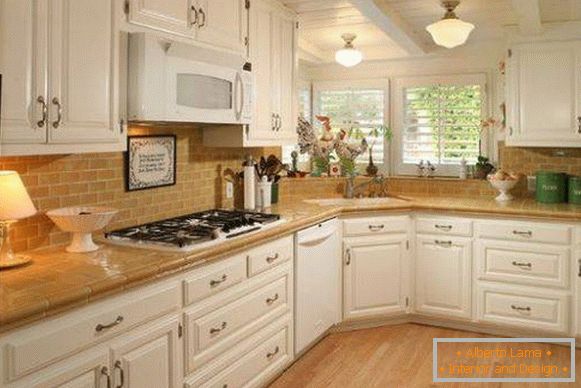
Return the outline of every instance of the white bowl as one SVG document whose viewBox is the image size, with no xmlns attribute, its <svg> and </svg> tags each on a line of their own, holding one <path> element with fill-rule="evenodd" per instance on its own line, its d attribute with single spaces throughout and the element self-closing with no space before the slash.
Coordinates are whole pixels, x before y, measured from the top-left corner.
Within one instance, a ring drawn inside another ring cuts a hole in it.
<svg viewBox="0 0 581 388">
<path fill-rule="evenodd" d="M 72 233 L 72 239 L 71 244 L 65 249 L 69 252 L 81 253 L 86 252 L 90 252 L 100 249 L 92 240 L 92 232 L 100 230 L 104 228 L 118 212 L 116 209 L 104 207 L 70 207 L 57 209 L 47 211 L 47 215 L 61 230 Z"/>
<path fill-rule="evenodd" d="M 489 178 L 488 180 L 492 186 L 500 192 L 500 193 L 495 199 L 500 202 L 511 201 L 513 197 L 509 192 L 518 182 L 518 180 L 498 180 Z"/>
</svg>

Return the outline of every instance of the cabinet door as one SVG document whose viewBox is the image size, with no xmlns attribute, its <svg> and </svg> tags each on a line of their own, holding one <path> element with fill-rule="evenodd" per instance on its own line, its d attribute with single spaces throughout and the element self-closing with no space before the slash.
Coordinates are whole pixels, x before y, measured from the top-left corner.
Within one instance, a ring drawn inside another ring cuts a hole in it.
<svg viewBox="0 0 581 388">
<path fill-rule="evenodd" d="M 55 0 L 51 2 L 51 45 L 49 69 L 49 108 L 50 114 L 49 143 L 103 143 L 119 141 L 120 127 L 117 118 L 117 89 L 113 86 L 118 84 L 118 56 L 112 54 L 117 47 L 118 35 L 113 33 L 112 0 L 95 1 L 91 0 Z"/>
<path fill-rule="evenodd" d="M 244 41 L 245 33 L 246 16 L 244 0 L 198 0 L 198 29 L 196 39 L 202 42 L 221 47 L 234 50 L 243 53 L 245 49 Z"/>
<path fill-rule="evenodd" d="M 272 86 L 274 79 L 271 74 L 274 59 L 272 55 L 272 36 L 274 31 L 273 24 L 272 8 L 264 2 L 259 0 L 252 3 L 250 10 L 249 21 L 249 26 L 250 44 L 249 54 L 252 65 L 252 70 L 254 82 L 254 101 L 253 120 L 250 125 L 249 136 L 249 140 L 272 139 L 275 137 L 274 128 Z"/>
<path fill-rule="evenodd" d="M 362 238 L 345 239 L 344 270 L 344 318 L 348 319 L 369 317 L 395 313 L 405 312 L 405 294 L 407 290 L 407 272 L 405 268 L 408 264 L 408 256 L 406 246 L 407 236 L 402 235 L 377 238 L 360 237 Z"/>
<path fill-rule="evenodd" d="M 579 43 L 554 43 L 539 43 L 517 46 L 511 50 L 512 54 L 509 60 L 509 88 L 513 89 L 509 94 L 509 102 L 514 105 L 509 107 L 509 131 L 508 144 L 526 146 L 563 147 L 579 145 L 581 141 L 581 135 L 578 128 L 577 109 L 579 98 L 578 77 L 576 73 L 577 50 Z"/>
<path fill-rule="evenodd" d="M 467 318 L 471 318 L 471 239 L 436 236 L 417 236 L 416 241 L 416 297 L 415 310 L 422 313 Z"/>
<path fill-rule="evenodd" d="M 46 143 L 47 124 L 43 120 L 43 103 L 37 100 L 47 101 L 47 76 L 46 72 L 48 47 L 47 41 L 48 31 L 48 2 L 28 0 L 0 0 L 0 74 L 2 74 L 1 119 L 1 143 Z"/>
<path fill-rule="evenodd" d="M 111 351 L 113 363 L 113 387 L 122 386 L 126 388 L 171 388 L 181 386 L 181 354 L 182 350 L 179 346 L 178 334 L 179 322 L 177 317 L 172 317 L 152 324 L 144 328 L 139 328 L 123 337 L 111 346 Z"/>
<path fill-rule="evenodd" d="M 54 387 L 65 388 L 103 388 L 111 385 L 111 371 L 109 365 L 108 353 L 106 348 L 102 347 L 100 349 L 87 351 L 76 355 L 41 370 L 35 373 L 17 381 L 14 385 L 8 385 L 12 387 L 43 388 L 50 388 Z"/>
<path fill-rule="evenodd" d="M 279 55 L 280 59 L 279 86 L 279 91 L 278 96 L 279 98 L 277 111 L 280 116 L 280 127 L 277 132 L 277 136 L 282 139 L 292 140 L 296 139 L 296 118 L 294 113 L 294 109 L 296 105 L 295 96 L 296 90 L 294 86 L 295 76 L 295 23 L 294 19 L 284 16 L 280 16 L 280 38 L 279 40 L 280 44 Z"/>
<path fill-rule="evenodd" d="M 129 0 L 128 21 L 131 23 L 174 34 L 189 37 L 193 37 L 196 29 L 192 25 L 195 21 L 195 13 L 191 8 L 195 0 Z"/>
</svg>

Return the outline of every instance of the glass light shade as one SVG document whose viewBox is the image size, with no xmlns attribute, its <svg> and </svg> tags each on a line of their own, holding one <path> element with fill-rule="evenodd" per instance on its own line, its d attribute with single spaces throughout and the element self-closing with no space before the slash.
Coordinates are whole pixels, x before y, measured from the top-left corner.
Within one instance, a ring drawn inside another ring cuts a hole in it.
<svg viewBox="0 0 581 388">
<path fill-rule="evenodd" d="M 426 27 L 427 30 L 431 35 L 436 44 L 448 48 L 453 48 L 463 44 L 466 42 L 470 34 L 474 28 L 474 25 L 458 19 L 443 19 Z"/>
<path fill-rule="evenodd" d="M 336 61 L 340 64 L 346 67 L 352 67 L 358 64 L 362 61 L 363 57 L 362 53 L 358 50 L 354 48 L 350 48 L 346 47 L 341 49 L 336 52 L 335 57 Z"/>
<path fill-rule="evenodd" d="M 20 177 L 16 171 L 0 171 L 0 221 L 13 221 L 34 215 L 37 211 L 28 194 Z"/>
</svg>

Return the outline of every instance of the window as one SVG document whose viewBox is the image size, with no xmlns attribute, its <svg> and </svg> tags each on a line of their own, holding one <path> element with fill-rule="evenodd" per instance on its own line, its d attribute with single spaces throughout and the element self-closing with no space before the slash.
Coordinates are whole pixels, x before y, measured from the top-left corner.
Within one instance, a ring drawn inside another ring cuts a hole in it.
<svg viewBox="0 0 581 388">
<path fill-rule="evenodd" d="M 388 80 L 379 80 L 370 81 L 330 82 L 319 82 L 314 84 L 314 110 L 316 115 L 324 115 L 330 117 L 332 128 L 338 132 L 342 129 L 350 135 L 353 142 L 359 142 L 361 138 L 365 137 L 369 145 L 373 145 L 373 152 L 374 162 L 379 165 L 385 164 L 387 148 L 382 138 L 375 138 L 369 134 L 372 129 L 388 124 L 387 113 L 389 108 L 388 101 Z M 358 163 L 368 163 L 368 152 L 356 159 Z M 318 121 L 314 120 L 315 124 L 320 127 Z"/>
<path fill-rule="evenodd" d="M 474 163 L 481 152 L 481 135 L 480 124 L 485 112 L 485 75 L 474 75 L 472 76 L 453 76 L 449 77 L 402 79 L 396 81 L 395 94 L 396 99 L 394 128 L 397 152 L 396 173 L 403 174 L 415 174 L 417 170 L 416 165 L 422 161 L 428 161 L 437 167 L 436 175 L 457 175 L 457 167 L 463 158 L 469 163 Z"/>
</svg>

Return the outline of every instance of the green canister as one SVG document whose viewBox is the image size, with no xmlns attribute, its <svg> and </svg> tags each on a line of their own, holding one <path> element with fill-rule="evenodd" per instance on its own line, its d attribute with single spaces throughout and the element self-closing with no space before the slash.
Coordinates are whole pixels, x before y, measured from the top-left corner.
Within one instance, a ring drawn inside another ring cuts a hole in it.
<svg viewBox="0 0 581 388">
<path fill-rule="evenodd" d="M 536 201 L 543 203 L 561 203 L 567 201 L 567 176 L 565 173 L 561 173 L 546 171 L 536 171 Z"/>
<path fill-rule="evenodd" d="M 577 204 L 581 204 L 581 177 L 575 176 L 571 176 L 570 178 L 569 176 L 568 187 L 568 202 L 570 203 Z"/>
</svg>

